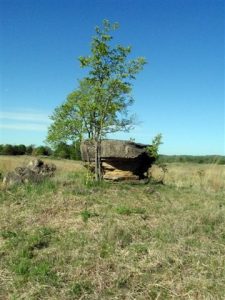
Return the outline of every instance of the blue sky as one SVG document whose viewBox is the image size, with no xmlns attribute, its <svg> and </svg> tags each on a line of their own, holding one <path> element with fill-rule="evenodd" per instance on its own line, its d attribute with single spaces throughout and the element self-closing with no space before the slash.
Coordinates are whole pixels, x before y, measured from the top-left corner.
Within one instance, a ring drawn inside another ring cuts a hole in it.
<svg viewBox="0 0 225 300">
<path fill-rule="evenodd" d="M 112 22 L 120 22 L 120 28 L 114 35 L 115 43 L 132 46 L 132 57 L 143 56 L 149 61 L 134 83 L 133 92 L 135 103 L 129 111 L 137 115 L 138 125 L 132 132 L 116 134 L 111 137 L 125 139 L 134 138 L 138 142 L 149 143 L 157 133 L 162 133 L 164 143 L 159 152 L 166 154 L 225 154 L 224 103 L 224 0 L 56 0 L 0 0 L 0 105 L 0 143 L 18 144 L 19 143 L 41 145 L 46 137 L 49 118 L 55 107 L 61 104 L 69 93 L 77 87 L 77 80 L 85 76 L 85 71 L 81 70 L 77 58 L 81 55 L 89 55 L 91 38 L 94 33 L 94 27 L 101 24 L 103 19 L 108 19 Z"/>
</svg>

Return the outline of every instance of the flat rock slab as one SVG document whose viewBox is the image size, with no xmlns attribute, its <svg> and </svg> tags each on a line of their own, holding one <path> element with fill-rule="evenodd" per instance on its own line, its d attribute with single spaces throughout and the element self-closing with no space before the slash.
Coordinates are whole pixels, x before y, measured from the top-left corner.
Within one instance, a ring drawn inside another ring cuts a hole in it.
<svg viewBox="0 0 225 300">
<path fill-rule="evenodd" d="M 141 154 L 146 153 L 146 148 L 148 145 L 137 143 L 131 142 L 133 141 L 115 140 L 102 140 L 101 145 L 101 157 L 104 161 L 104 159 L 113 158 L 129 158 L 131 159 L 139 157 Z M 87 161 L 94 161 L 95 159 L 95 147 L 93 142 L 91 141 L 83 141 L 81 144 L 81 152 L 82 160 Z"/>
<path fill-rule="evenodd" d="M 103 176 L 103 179 L 107 180 L 118 181 L 137 181 L 143 179 L 147 177 L 147 171 L 151 165 L 155 158 L 150 157 L 146 149 L 147 145 L 136 143 L 130 141 L 110 140 L 103 140 L 101 143 L 101 164 Z M 81 154 L 83 161 L 90 163 L 91 167 L 90 169 L 94 170 L 93 166 L 95 159 L 95 147 L 93 141 L 85 141 L 81 143 Z"/>
</svg>

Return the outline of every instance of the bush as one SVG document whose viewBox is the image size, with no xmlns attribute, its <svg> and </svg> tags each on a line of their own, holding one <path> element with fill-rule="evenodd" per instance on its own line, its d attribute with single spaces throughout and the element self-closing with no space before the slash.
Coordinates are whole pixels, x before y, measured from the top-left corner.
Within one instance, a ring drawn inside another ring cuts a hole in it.
<svg viewBox="0 0 225 300">
<path fill-rule="evenodd" d="M 155 160 L 158 159 L 159 155 L 159 148 L 162 143 L 162 134 L 157 134 L 153 139 L 151 145 L 147 147 L 147 149 L 149 153 L 149 155 L 155 159 Z"/>
<path fill-rule="evenodd" d="M 26 147 L 26 153 L 24 154 L 31 155 L 32 155 L 33 149 L 34 151 L 34 146 L 32 145 L 30 145 Z"/>
<path fill-rule="evenodd" d="M 62 142 L 57 145 L 54 152 L 54 156 L 57 157 L 67 159 L 79 160 L 81 159 L 80 146 L 80 142 L 76 141 L 70 145 L 67 144 Z"/>
<path fill-rule="evenodd" d="M 14 145 L 8 144 L 2 145 L 4 144 L 0 145 L 0 155 L 23 155 L 28 154 L 26 155 L 31 155 L 34 149 L 34 145 L 26 146 L 24 144 Z"/>
<path fill-rule="evenodd" d="M 13 146 L 9 144 L 5 144 L 7 145 L 3 145 L 2 149 L 2 153 L 0 154 L 7 155 L 15 155 L 15 151 L 14 146 Z"/>
<path fill-rule="evenodd" d="M 18 145 L 15 145 L 14 148 L 14 155 L 24 155 L 26 152 L 26 146 L 22 144 Z"/>
<path fill-rule="evenodd" d="M 32 155 L 37 156 L 41 155 L 46 156 L 48 156 L 52 154 L 52 150 L 48 147 L 43 146 L 39 146 L 39 147 L 33 149 L 32 154 Z"/>
</svg>

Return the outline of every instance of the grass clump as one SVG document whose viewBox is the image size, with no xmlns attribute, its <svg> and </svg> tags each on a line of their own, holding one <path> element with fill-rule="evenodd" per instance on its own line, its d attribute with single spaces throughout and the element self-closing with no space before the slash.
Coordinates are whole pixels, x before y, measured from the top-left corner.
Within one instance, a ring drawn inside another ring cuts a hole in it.
<svg viewBox="0 0 225 300">
<path fill-rule="evenodd" d="M 92 293 L 93 292 L 93 288 L 91 283 L 87 281 L 80 281 L 78 282 L 77 282 L 71 287 L 70 294 L 73 298 L 73 296 L 81 298 L 79 297 L 83 296 L 88 295 Z"/>
<path fill-rule="evenodd" d="M 145 208 L 141 208 L 139 207 L 133 208 L 125 206 L 120 206 L 116 208 L 116 212 L 121 215 L 125 215 L 138 214 L 144 214 L 146 213 L 146 209 Z"/>
<path fill-rule="evenodd" d="M 92 215 L 90 211 L 86 210 L 83 210 L 81 213 L 82 220 L 86 223 L 91 216 Z"/>
</svg>

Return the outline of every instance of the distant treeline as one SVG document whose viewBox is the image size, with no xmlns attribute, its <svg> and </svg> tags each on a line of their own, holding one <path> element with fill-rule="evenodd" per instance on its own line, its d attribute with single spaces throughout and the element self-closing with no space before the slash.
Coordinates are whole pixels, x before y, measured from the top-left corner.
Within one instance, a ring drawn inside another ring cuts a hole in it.
<svg viewBox="0 0 225 300">
<path fill-rule="evenodd" d="M 70 145 L 63 143 L 58 144 L 54 150 L 47 146 L 37 146 L 37 147 L 33 145 L 26 146 L 22 144 L 18 145 L 2 144 L 0 144 L 0 155 L 18 155 L 47 156 L 51 156 L 55 157 L 68 159 L 79 160 L 81 159 L 80 148 L 80 144 L 77 142 Z"/>
<path fill-rule="evenodd" d="M 159 157 L 157 160 L 158 163 L 183 163 L 187 162 L 190 163 L 209 164 L 215 163 L 220 164 L 225 164 L 225 156 L 217 155 L 209 155 L 201 156 L 183 155 L 159 155 Z"/>
<path fill-rule="evenodd" d="M 79 141 L 69 145 L 65 143 L 61 143 L 57 145 L 57 146 L 54 150 L 47 146 L 39 146 L 37 147 L 33 145 L 26 146 L 22 144 L 18 145 L 0 144 L 0 155 L 21 155 L 46 156 L 50 156 L 60 158 L 76 160 L 81 160 L 80 145 Z M 183 163 L 188 162 L 190 163 L 209 164 L 215 163 L 220 164 L 225 164 L 225 156 L 215 155 L 198 156 L 186 155 L 159 155 L 159 158 L 157 159 L 157 163 Z"/>
</svg>

